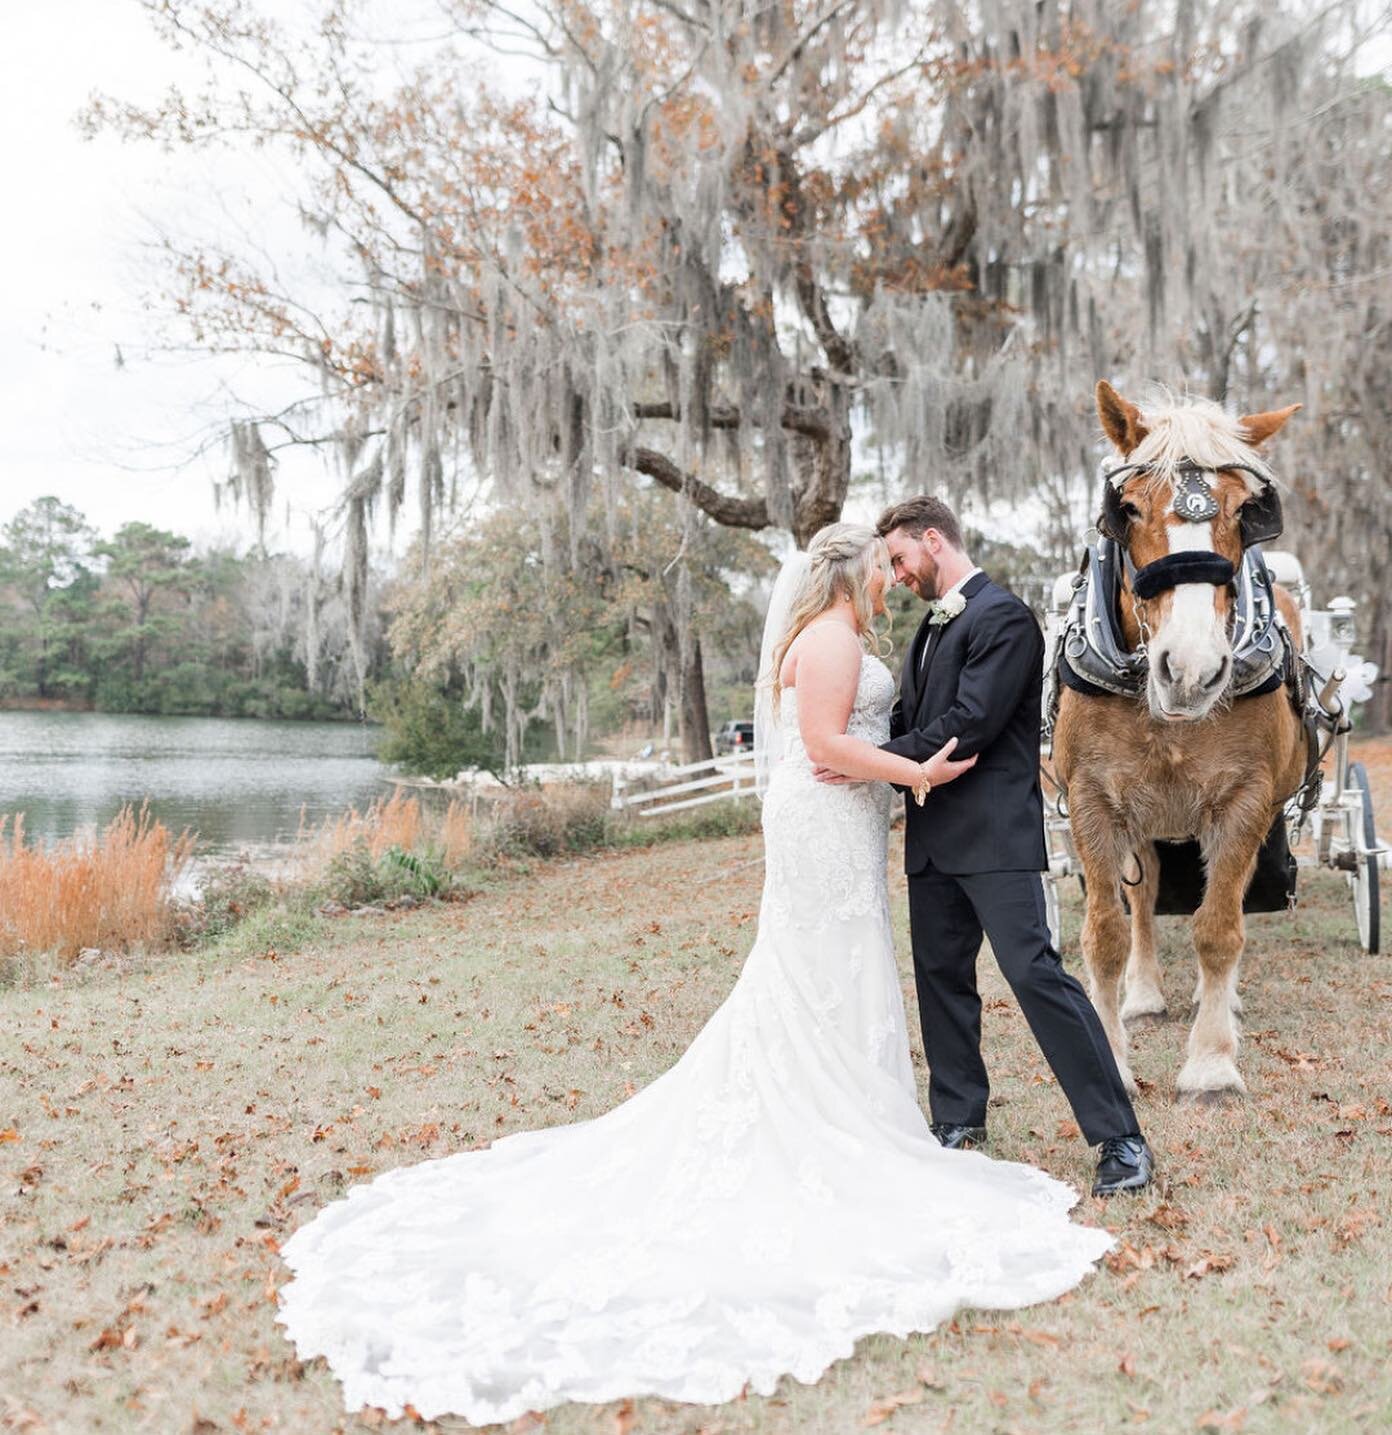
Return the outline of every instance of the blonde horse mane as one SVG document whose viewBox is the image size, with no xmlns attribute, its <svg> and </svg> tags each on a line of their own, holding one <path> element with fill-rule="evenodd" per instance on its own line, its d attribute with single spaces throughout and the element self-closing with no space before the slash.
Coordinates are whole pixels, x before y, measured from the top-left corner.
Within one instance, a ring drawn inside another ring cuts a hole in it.
<svg viewBox="0 0 1392 1435">
<path fill-rule="evenodd" d="M 1208 398 L 1195 397 L 1182 400 L 1164 386 L 1157 386 L 1141 407 L 1141 420 L 1148 432 L 1124 462 L 1151 466 L 1150 482 L 1173 482 L 1178 465 L 1186 458 L 1204 468 L 1218 469 L 1240 464 L 1252 467 L 1270 483 L 1275 479 L 1266 461 L 1250 446 L 1239 419 Z M 1237 471 L 1252 495 L 1259 493 L 1262 484 L 1255 475 Z"/>
</svg>

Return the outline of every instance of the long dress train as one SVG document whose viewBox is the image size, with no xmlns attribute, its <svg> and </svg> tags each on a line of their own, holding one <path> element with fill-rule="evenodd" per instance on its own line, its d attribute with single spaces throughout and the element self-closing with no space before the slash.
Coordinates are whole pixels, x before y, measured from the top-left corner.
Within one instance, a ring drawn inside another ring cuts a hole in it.
<svg viewBox="0 0 1392 1435">
<path fill-rule="evenodd" d="M 781 721 L 786 752 L 763 802 L 766 873 L 757 937 L 733 990 L 674 1066 L 630 1099 L 596 1119 L 500 1138 L 488 1149 L 423 1161 L 355 1186 L 293 1234 L 281 1252 L 295 1276 L 281 1291 L 280 1320 L 302 1359 L 323 1355 L 342 1384 L 346 1409 L 375 1405 L 397 1417 L 408 1402 L 426 1419 L 453 1412 L 479 1425 L 562 1404 L 650 1394 L 699 1404 L 728 1401 L 748 1386 L 767 1396 L 785 1373 L 810 1384 L 867 1333 L 929 1331 L 962 1306 L 1016 1308 L 1055 1297 L 1077 1284 L 1113 1242 L 1107 1232 L 1070 1221 L 1074 1190 L 1032 1167 L 939 1148 L 917 1102 L 885 880 L 891 790 L 885 784 L 818 785 L 797 735 L 795 690 L 787 691 Z M 886 739 L 894 681 L 882 662 L 866 655 L 848 730 L 875 743 Z"/>
</svg>

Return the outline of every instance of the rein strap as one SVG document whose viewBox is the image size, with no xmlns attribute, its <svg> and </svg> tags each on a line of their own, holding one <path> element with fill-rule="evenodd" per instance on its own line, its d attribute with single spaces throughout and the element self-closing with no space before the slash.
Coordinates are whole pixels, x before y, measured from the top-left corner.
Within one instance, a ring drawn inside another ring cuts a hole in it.
<svg viewBox="0 0 1392 1435">
<path fill-rule="evenodd" d="M 1208 583 L 1220 588 L 1231 584 L 1236 573 L 1230 560 L 1215 553 L 1200 551 L 1182 551 L 1169 554 L 1136 570 L 1132 579 L 1132 588 L 1138 599 L 1147 600 L 1179 584 Z"/>
</svg>

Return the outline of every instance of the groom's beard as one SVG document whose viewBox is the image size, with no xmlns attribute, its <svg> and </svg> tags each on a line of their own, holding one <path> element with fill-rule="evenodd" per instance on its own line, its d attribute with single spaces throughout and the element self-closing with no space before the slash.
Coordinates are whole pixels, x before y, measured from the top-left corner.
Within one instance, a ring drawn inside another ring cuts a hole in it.
<svg viewBox="0 0 1392 1435">
<path fill-rule="evenodd" d="M 928 566 L 914 575 L 913 585 L 918 596 L 927 603 L 940 597 L 940 569 L 935 560 L 926 556 L 923 561 Z"/>
</svg>

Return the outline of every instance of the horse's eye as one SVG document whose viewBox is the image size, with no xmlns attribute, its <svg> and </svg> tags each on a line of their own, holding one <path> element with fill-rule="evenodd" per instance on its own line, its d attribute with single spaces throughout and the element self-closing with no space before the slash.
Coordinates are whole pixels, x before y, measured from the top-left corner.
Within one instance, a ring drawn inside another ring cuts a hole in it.
<svg viewBox="0 0 1392 1435">
<path fill-rule="evenodd" d="M 1120 506 L 1123 513 L 1130 519 L 1134 520 L 1139 519 L 1142 515 L 1138 506 L 1129 500 L 1123 500 Z"/>
</svg>

